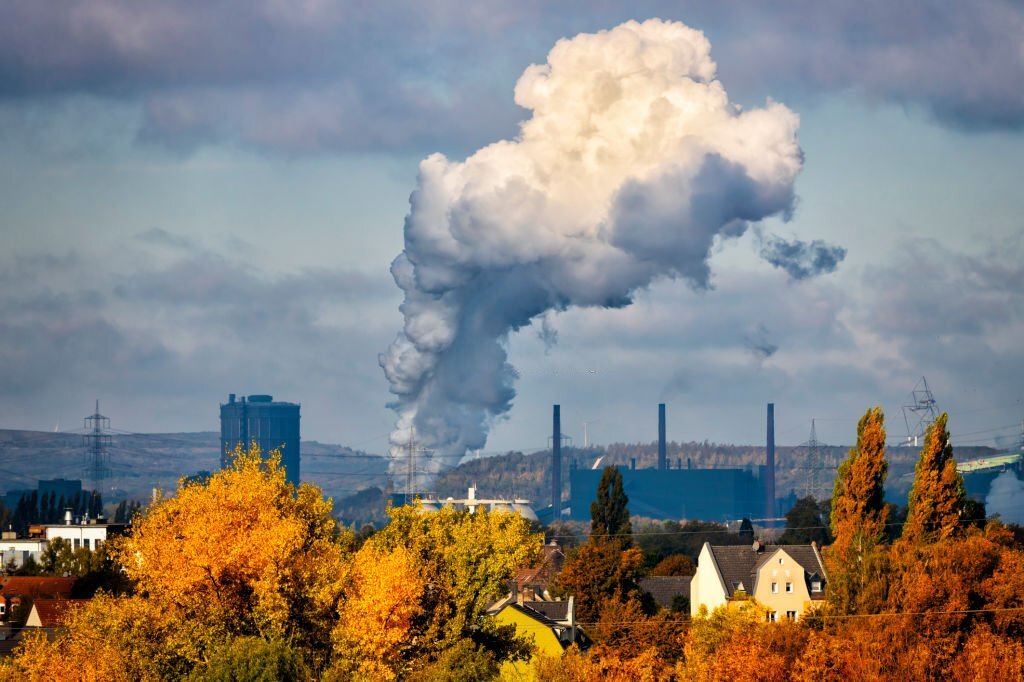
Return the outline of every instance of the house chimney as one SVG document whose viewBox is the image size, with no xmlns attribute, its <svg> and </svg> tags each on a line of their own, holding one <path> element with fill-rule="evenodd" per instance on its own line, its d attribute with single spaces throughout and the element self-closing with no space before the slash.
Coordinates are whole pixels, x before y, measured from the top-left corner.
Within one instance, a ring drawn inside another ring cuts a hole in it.
<svg viewBox="0 0 1024 682">
<path fill-rule="evenodd" d="M 775 501 L 775 448 L 774 425 L 774 403 L 767 403 L 766 455 L 765 480 L 764 484 L 765 506 L 764 514 L 766 519 L 776 518 Z"/>
<path fill-rule="evenodd" d="M 562 487 L 561 478 L 561 440 L 560 417 L 560 405 L 555 404 L 553 408 L 552 455 L 552 498 L 553 520 L 560 520 L 561 516 L 561 491 Z"/>
<path fill-rule="evenodd" d="M 666 445 L 666 407 L 664 403 L 659 403 L 658 434 L 658 462 L 657 466 L 658 470 L 667 470 Z"/>
</svg>

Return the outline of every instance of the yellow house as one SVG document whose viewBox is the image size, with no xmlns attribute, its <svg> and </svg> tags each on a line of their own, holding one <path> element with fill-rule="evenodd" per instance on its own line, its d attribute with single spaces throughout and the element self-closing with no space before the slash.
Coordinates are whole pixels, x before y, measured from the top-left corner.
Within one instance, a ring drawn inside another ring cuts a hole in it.
<svg viewBox="0 0 1024 682">
<path fill-rule="evenodd" d="M 510 595 L 492 606 L 488 611 L 500 624 L 514 624 L 518 632 L 531 636 L 536 647 L 534 655 L 530 661 L 503 664 L 502 680 L 534 680 L 533 662 L 538 654 L 549 656 L 560 656 L 569 645 L 578 641 L 581 634 L 575 622 L 574 605 L 572 597 L 564 601 L 518 601 Z"/>
<path fill-rule="evenodd" d="M 696 616 L 702 605 L 710 612 L 721 605 L 752 597 L 767 609 L 767 620 L 772 621 L 785 619 L 797 621 L 805 612 L 820 605 L 825 595 L 826 573 L 816 544 L 767 546 L 756 540 L 751 546 L 714 546 L 706 542 L 698 558 L 697 570 L 691 581 L 691 614 Z"/>
</svg>

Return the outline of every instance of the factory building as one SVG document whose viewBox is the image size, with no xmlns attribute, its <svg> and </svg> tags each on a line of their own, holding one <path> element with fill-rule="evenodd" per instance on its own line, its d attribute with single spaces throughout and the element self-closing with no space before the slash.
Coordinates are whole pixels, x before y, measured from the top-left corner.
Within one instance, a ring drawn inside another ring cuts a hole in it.
<svg viewBox="0 0 1024 682">
<path fill-rule="evenodd" d="M 765 499 L 764 465 L 753 470 L 740 468 L 696 469 L 638 469 L 619 467 L 623 480 L 623 489 L 629 500 L 628 507 L 631 515 L 656 519 L 695 519 L 720 522 L 745 518 L 760 518 L 766 508 Z M 571 498 L 571 519 L 581 521 L 590 520 L 590 504 L 594 500 L 603 471 L 602 467 L 597 469 L 572 468 L 570 472 Z"/>
<path fill-rule="evenodd" d="M 300 404 L 285 402 L 275 402 L 271 395 L 256 394 L 236 399 L 235 394 L 230 394 L 227 403 L 220 406 L 221 431 L 221 468 L 227 465 L 237 446 L 247 447 L 254 441 L 265 455 L 275 449 L 279 449 L 287 481 L 298 486 L 300 479 Z"/>
<path fill-rule="evenodd" d="M 774 404 L 768 403 L 767 408 L 766 441 L 766 461 L 764 465 L 744 468 L 682 468 L 681 462 L 671 469 L 666 450 L 666 416 L 664 403 L 658 406 L 658 453 L 657 468 L 642 469 L 619 467 L 623 480 L 623 488 L 628 500 L 630 515 L 658 519 L 695 519 L 720 522 L 746 518 L 767 520 L 778 518 L 781 510 L 775 489 L 774 432 Z M 570 471 L 570 519 L 584 521 L 590 519 L 590 504 L 595 498 L 603 467 L 588 469 L 573 466 Z M 554 408 L 554 423 L 553 444 L 560 441 L 559 424 L 560 412 L 557 404 Z M 553 468 L 558 472 L 557 463 Z"/>
</svg>

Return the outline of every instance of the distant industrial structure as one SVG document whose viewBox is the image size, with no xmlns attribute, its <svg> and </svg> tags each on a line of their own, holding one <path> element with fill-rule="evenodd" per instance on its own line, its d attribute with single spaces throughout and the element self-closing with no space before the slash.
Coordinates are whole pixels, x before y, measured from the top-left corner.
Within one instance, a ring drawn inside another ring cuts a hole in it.
<svg viewBox="0 0 1024 682">
<path fill-rule="evenodd" d="M 691 461 L 684 469 L 680 458 L 673 469 L 667 454 L 665 404 L 661 403 L 658 410 L 658 454 L 657 467 L 652 469 L 636 469 L 634 460 L 630 467 L 620 467 L 631 515 L 661 519 L 698 519 L 712 521 L 738 520 L 742 518 L 777 519 L 781 513 L 775 489 L 774 434 L 774 404 L 768 403 L 766 440 L 767 452 L 766 464 L 754 467 L 701 469 L 693 468 Z M 603 467 L 584 468 L 573 465 L 570 470 L 570 519 L 582 521 L 589 519 L 590 509 L 603 471 Z M 559 406 L 555 406 L 553 443 L 559 443 Z M 553 447 L 553 470 L 559 472 L 560 451 Z"/>
<path fill-rule="evenodd" d="M 298 486 L 300 479 L 300 404 L 285 402 L 274 402 L 272 395 L 256 394 L 237 399 L 233 393 L 228 396 L 228 403 L 220 405 L 221 435 L 221 467 L 227 466 L 237 446 L 246 448 L 255 441 L 264 456 L 277 448 L 281 453 L 281 459 L 287 481 Z"/>
</svg>

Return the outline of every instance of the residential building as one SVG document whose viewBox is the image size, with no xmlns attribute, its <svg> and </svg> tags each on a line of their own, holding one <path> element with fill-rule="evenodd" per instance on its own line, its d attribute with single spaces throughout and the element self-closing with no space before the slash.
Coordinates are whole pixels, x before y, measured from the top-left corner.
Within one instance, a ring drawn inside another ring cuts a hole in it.
<svg viewBox="0 0 1024 682">
<path fill-rule="evenodd" d="M 699 555 L 696 572 L 690 582 L 690 606 L 692 615 L 697 615 L 703 606 L 709 612 L 722 605 L 744 602 L 752 598 L 767 609 L 767 620 L 797 620 L 807 611 L 818 607 L 824 600 L 827 577 L 817 545 L 784 545 L 768 546 L 756 540 L 751 546 L 714 546 L 706 542 Z"/>
<path fill-rule="evenodd" d="M 63 524 L 49 524 L 44 526 L 45 540 L 49 542 L 56 538 L 61 538 L 67 541 L 71 546 L 72 550 L 83 548 L 93 551 L 97 549 L 111 538 L 123 533 L 127 526 L 123 524 L 114 524 L 100 523 L 88 520 L 84 523 L 72 523 L 70 519 Z"/>
<path fill-rule="evenodd" d="M 690 607 L 691 576 L 648 576 L 641 579 L 639 585 L 643 591 L 649 593 L 659 608 L 675 611 L 689 611 Z"/>
</svg>

